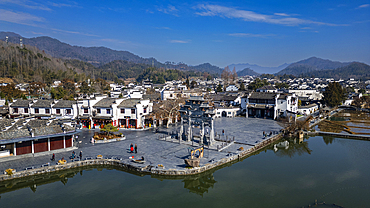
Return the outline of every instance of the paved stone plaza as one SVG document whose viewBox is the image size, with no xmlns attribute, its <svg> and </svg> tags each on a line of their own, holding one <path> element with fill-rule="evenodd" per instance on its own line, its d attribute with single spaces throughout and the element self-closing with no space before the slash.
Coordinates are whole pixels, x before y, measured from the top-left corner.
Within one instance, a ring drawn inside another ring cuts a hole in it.
<svg viewBox="0 0 370 208">
<path fill-rule="evenodd" d="M 180 125 L 175 125 L 168 128 L 159 128 L 159 133 L 153 133 L 153 129 L 143 131 L 119 130 L 127 137 L 123 141 L 101 144 L 91 144 L 90 140 L 96 130 L 83 130 L 78 134 L 77 147 L 76 149 L 63 152 L 56 152 L 56 161 L 53 162 L 50 159 L 53 152 L 42 153 L 33 155 L 32 154 L 5 158 L 0 158 L 0 169 L 1 173 L 8 168 L 13 168 L 20 172 L 28 167 L 33 167 L 37 168 L 44 164 L 49 163 L 56 166 L 55 162 L 63 157 L 68 160 L 74 150 L 77 156 L 81 150 L 83 153 L 83 159 L 91 157 L 94 158 L 100 154 L 105 158 L 112 158 L 122 159 L 123 163 L 139 167 L 142 167 L 150 165 L 154 167 L 161 163 L 167 169 L 182 169 L 186 167 L 184 161 L 189 155 L 189 148 L 200 146 L 196 143 L 188 142 L 171 139 L 163 140 L 157 138 L 169 135 L 167 133 L 179 131 Z M 201 160 L 201 165 L 222 159 L 231 154 L 238 152 L 238 148 L 242 147 L 246 150 L 263 141 L 263 130 L 267 133 L 279 131 L 282 127 L 275 121 L 266 119 L 235 117 L 237 118 L 219 118 L 215 119 L 215 132 L 217 132 L 216 141 L 211 147 L 205 149 L 204 156 Z M 235 143 L 231 144 L 221 151 L 217 151 L 217 145 L 220 146 L 226 138 L 235 138 Z M 131 156 L 138 158 L 144 157 L 146 162 L 142 164 L 133 163 L 129 158 Z M 130 154 L 129 147 L 131 143 L 138 146 L 138 154 Z M 224 128 L 225 135 L 221 135 Z M 197 132 L 195 127 L 194 134 Z"/>
</svg>

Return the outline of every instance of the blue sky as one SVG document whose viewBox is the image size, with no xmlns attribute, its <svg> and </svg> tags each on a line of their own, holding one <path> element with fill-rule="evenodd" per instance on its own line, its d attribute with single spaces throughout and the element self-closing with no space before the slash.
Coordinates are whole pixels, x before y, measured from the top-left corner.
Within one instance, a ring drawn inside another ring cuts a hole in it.
<svg viewBox="0 0 370 208">
<path fill-rule="evenodd" d="M 64 1 L 0 0 L 0 31 L 10 31 L 18 33 L 24 37 L 49 36 L 72 45 L 87 46 L 104 46 L 117 50 L 126 50 L 143 57 L 154 57 L 160 61 L 183 62 L 191 65 L 195 65 L 207 62 L 222 67 L 234 63 L 244 63 L 257 64 L 263 66 L 276 66 L 301 60 L 314 56 L 339 61 L 358 61 L 370 64 L 370 1 L 343 1 L 339 0 L 327 1 L 302 1 L 298 0 L 276 1 L 127 1 Z"/>
</svg>

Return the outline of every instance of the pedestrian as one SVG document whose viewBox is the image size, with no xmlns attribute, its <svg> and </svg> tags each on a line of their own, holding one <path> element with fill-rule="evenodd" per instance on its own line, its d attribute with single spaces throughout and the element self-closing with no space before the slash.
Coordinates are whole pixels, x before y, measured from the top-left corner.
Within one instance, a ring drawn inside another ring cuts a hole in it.
<svg viewBox="0 0 370 208">
<path fill-rule="evenodd" d="M 263 131 L 263 137 L 266 137 L 265 131 Z"/>
<path fill-rule="evenodd" d="M 133 153 L 134 150 L 133 145 L 131 142 L 130 149 L 130 153 Z"/>
<path fill-rule="evenodd" d="M 80 160 L 82 160 L 82 152 L 81 150 L 79 154 Z"/>
<path fill-rule="evenodd" d="M 53 153 L 51 160 L 54 161 L 55 161 L 55 154 Z"/>
<path fill-rule="evenodd" d="M 137 152 L 137 144 L 136 143 L 134 148 L 135 150 L 135 155 Z"/>
<path fill-rule="evenodd" d="M 222 131 L 222 135 L 224 136 L 224 128 Z"/>
</svg>

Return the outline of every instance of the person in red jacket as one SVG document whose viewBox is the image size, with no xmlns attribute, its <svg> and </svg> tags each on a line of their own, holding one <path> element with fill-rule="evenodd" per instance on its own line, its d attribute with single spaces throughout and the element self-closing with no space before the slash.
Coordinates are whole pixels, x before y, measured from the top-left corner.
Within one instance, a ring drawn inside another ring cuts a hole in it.
<svg viewBox="0 0 370 208">
<path fill-rule="evenodd" d="M 133 153 L 134 150 L 133 145 L 131 142 L 130 149 L 130 153 Z"/>
</svg>

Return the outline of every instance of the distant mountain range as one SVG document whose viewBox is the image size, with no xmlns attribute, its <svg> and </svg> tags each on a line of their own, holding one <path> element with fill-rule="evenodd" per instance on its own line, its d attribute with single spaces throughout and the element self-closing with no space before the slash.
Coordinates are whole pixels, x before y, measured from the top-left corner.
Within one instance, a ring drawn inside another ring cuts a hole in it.
<svg viewBox="0 0 370 208">
<path fill-rule="evenodd" d="M 275 73 L 287 67 L 290 64 L 285 63 L 279 66 L 275 67 L 265 67 L 254 64 L 242 63 L 238 64 L 233 64 L 229 65 L 230 70 L 233 70 L 234 66 L 237 72 L 242 70 L 248 68 L 260 74 L 266 73 L 271 74 Z"/>
<path fill-rule="evenodd" d="M 127 51 L 118 51 L 103 47 L 90 47 L 72 46 L 68 44 L 47 36 L 31 38 L 25 38 L 18 34 L 11 32 L 0 32 L 0 40 L 4 40 L 7 35 L 9 42 L 19 44 L 19 39 L 23 38 L 23 44 L 37 47 L 44 53 L 51 55 L 52 57 L 64 59 L 64 61 L 68 66 L 78 72 L 86 70 L 91 74 L 106 79 L 110 79 L 116 76 L 119 78 L 128 78 L 137 76 L 148 68 L 153 65 L 158 68 L 169 69 L 175 69 L 184 71 L 207 72 L 211 74 L 221 74 L 223 70 L 222 68 L 206 63 L 194 66 L 188 65 L 184 63 L 178 63 L 168 62 L 162 63 L 153 58 L 144 58 Z M 370 76 L 369 65 L 356 62 L 342 62 L 327 60 L 315 57 L 311 57 L 291 64 L 286 63 L 277 67 L 264 67 L 256 65 L 252 65 L 247 63 L 243 64 L 233 64 L 229 65 L 230 70 L 236 69 L 239 76 L 243 76 L 248 75 L 257 76 L 261 73 L 275 73 L 275 75 L 281 75 L 288 74 L 296 76 L 333 77 L 337 77 L 341 78 L 352 77 L 364 78 Z"/>
<path fill-rule="evenodd" d="M 307 59 L 296 62 L 291 64 L 284 69 L 275 74 L 279 75 L 288 74 L 289 74 L 297 76 L 301 74 L 308 73 L 313 71 L 326 70 L 335 69 L 346 66 L 354 62 L 342 62 L 327 60 L 315 57 L 312 57 Z"/>
<path fill-rule="evenodd" d="M 307 59 L 290 64 L 289 66 L 274 75 L 281 75 L 288 74 L 296 76 L 305 77 L 314 77 L 344 79 L 352 78 L 361 79 L 370 79 L 370 66 L 366 64 L 357 62 L 341 62 L 328 60 L 315 57 L 312 57 Z"/>
<path fill-rule="evenodd" d="M 93 64 L 95 66 L 102 66 L 110 62 L 118 60 L 131 62 L 141 64 L 153 65 L 156 67 L 161 68 L 185 70 L 191 70 L 211 73 L 212 74 L 221 74 L 223 69 L 212 65 L 208 63 L 202 64 L 196 66 L 192 66 L 182 63 L 177 64 L 169 62 L 163 63 L 159 62 L 154 58 L 143 58 L 132 53 L 127 51 L 120 51 L 114 50 L 104 47 L 91 47 L 73 46 L 50 37 L 45 36 L 32 38 L 25 38 L 18 34 L 11 32 L 0 32 L 0 39 L 5 41 L 5 37 L 8 36 L 8 41 L 14 43 L 19 43 L 21 37 L 23 40 L 23 44 L 34 46 L 44 51 L 52 56 L 57 58 L 68 59 L 75 59 Z"/>
</svg>

